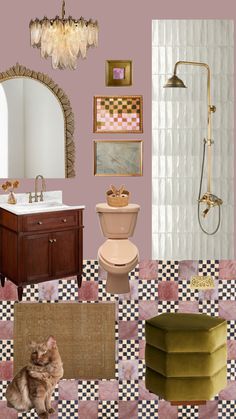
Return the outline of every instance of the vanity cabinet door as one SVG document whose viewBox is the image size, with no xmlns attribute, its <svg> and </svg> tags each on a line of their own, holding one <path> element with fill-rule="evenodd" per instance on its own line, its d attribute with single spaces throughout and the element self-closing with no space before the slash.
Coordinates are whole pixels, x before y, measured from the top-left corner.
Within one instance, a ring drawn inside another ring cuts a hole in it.
<svg viewBox="0 0 236 419">
<path fill-rule="evenodd" d="M 57 232 L 53 233 L 53 243 L 51 247 L 52 251 L 52 275 L 54 276 L 63 278 L 63 276 L 74 275 L 78 270 L 78 245 L 77 238 L 78 236 L 76 228 L 72 230 Z"/>
<path fill-rule="evenodd" d="M 27 235 L 22 238 L 22 254 L 21 256 L 22 260 L 23 282 L 36 283 L 48 278 L 51 274 L 51 247 L 52 243 L 50 242 L 51 238 L 49 234 L 45 233 L 46 234 L 37 234 Z"/>
</svg>

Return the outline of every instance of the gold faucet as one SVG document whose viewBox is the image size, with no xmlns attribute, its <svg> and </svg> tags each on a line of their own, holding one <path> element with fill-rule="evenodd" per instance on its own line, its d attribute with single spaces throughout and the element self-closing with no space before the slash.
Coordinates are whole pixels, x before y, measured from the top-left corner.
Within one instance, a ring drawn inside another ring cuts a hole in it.
<svg viewBox="0 0 236 419">
<path fill-rule="evenodd" d="M 38 202 L 38 197 L 40 197 L 40 201 L 43 201 L 43 192 L 47 191 L 46 190 L 46 186 L 44 177 L 41 175 L 37 175 L 35 179 L 35 194 L 34 199 L 35 197 L 35 202 Z M 38 196 L 38 182 L 40 178 L 42 180 L 42 184 L 40 193 Z"/>
<path fill-rule="evenodd" d="M 34 199 L 34 202 L 38 202 L 38 198 L 40 198 L 40 201 L 43 201 L 43 192 L 47 191 L 46 190 L 46 185 L 44 177 L 41 175 L 37 175 L 35 179 L 35 191 L 34 196 L 30 191 L 29 196 L 29 203 L 32 203 Z M 38 182 L 40 178 L 42 181 L 41 191 L 39 193 Z"/>
</svg>

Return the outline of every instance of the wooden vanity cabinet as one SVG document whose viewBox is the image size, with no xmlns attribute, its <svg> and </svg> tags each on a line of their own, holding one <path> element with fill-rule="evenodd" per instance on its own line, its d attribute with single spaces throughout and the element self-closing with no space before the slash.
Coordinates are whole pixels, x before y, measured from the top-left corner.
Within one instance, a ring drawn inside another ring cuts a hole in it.
<svg viewBox="0 0 236 419">
<path fill-rule="evenodd" d="M 81 288 L 83 263 L 83 209 L 59 211 L 26 215 L 16 215 L 0 208 L 0 280 L 3 287 L 6 278 L 13 282 L 18 288 L 18 299 L 22 300 L 23 287 L 28 284 L 33 284 L 71 276 L 77 276 L 78 286 Z"/>
</svg>

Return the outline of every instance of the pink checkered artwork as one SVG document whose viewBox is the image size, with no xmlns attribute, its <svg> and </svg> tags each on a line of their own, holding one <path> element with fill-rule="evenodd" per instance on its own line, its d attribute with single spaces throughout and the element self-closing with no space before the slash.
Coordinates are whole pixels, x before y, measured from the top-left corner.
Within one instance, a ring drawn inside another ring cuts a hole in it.
<svg viewBox="0 0 236 419">
<path fill-rule="evenodd" d="M 120 133 L 143 133 L 142 112 L 142 96 L 96 96 L 94 99 L 94 132 L 97 133 L 115 132 Z"/>
</svg>

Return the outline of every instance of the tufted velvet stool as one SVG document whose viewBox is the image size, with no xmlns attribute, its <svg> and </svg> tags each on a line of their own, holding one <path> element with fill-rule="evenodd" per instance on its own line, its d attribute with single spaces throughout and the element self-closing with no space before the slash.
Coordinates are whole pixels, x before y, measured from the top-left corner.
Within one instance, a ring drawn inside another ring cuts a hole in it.
<svg viewBox="0 0 236 419">
<path fill-rule="evenodd" d="M 147 389 L 163 398 L 176 404 L 181 404 L 188 401 L 197 404 L 203 403 L 203 401 L 209 400 L 227 385 L 227 324 L 224 319 L 201 314 L 177 313 L 165 313 L 146 321 L 145 329 L 146 335 L 146 347 L 145 351 L 146 371 L 146 375 L 145 380 Z"/>
</svg>

